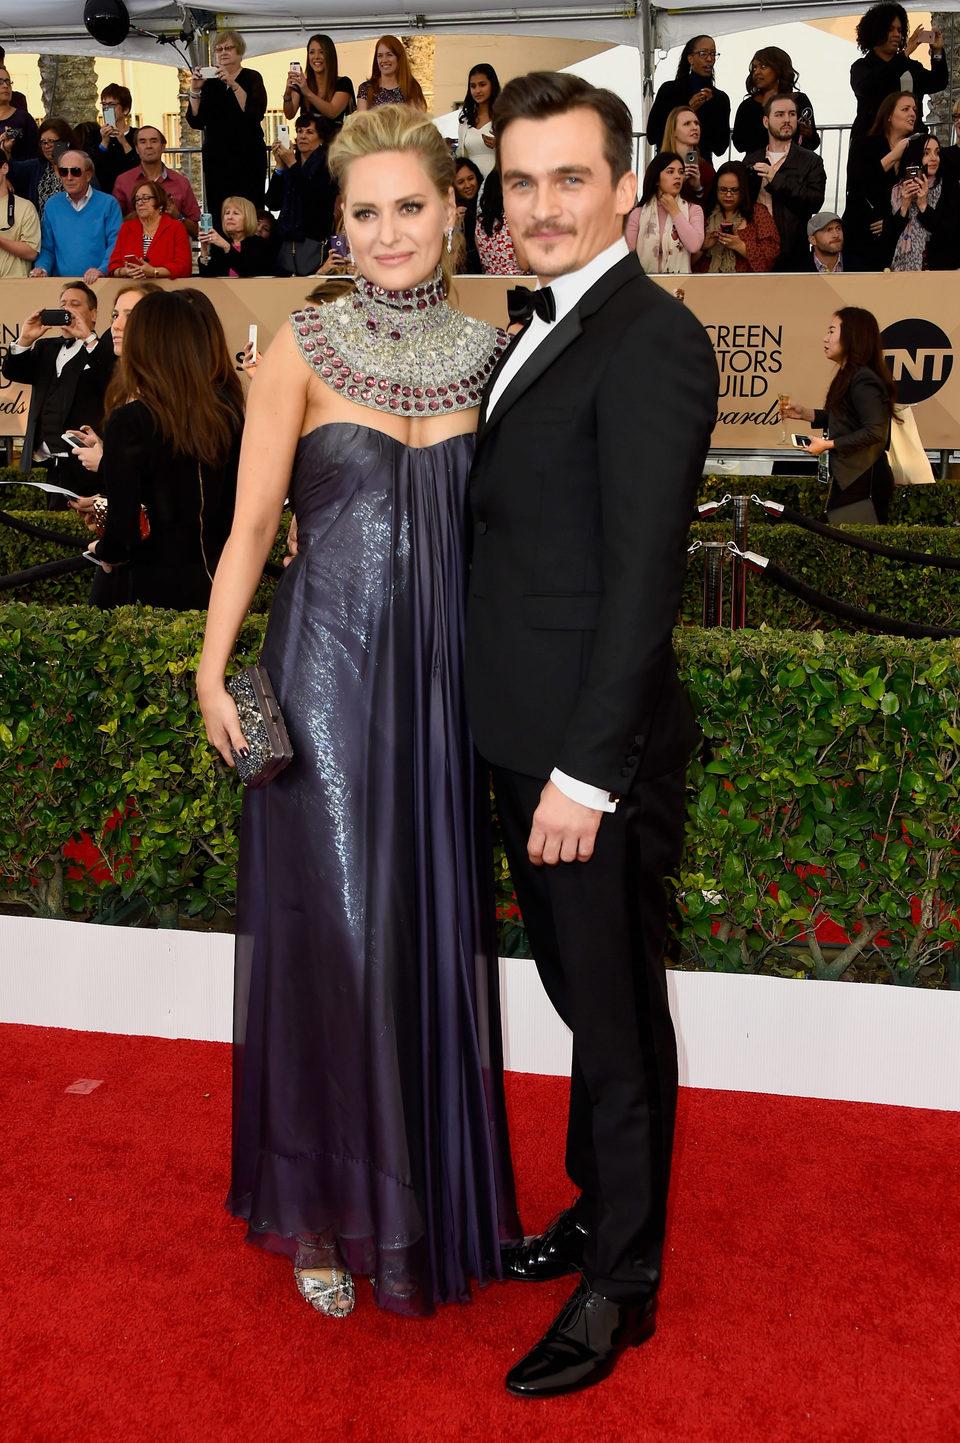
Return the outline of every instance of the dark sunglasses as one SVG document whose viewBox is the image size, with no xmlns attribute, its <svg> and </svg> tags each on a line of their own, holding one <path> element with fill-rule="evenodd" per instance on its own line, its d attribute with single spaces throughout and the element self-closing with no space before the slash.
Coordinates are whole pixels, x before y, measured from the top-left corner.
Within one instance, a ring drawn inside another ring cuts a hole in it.
<svg viewBox="0 0 960 1443">
<path fill-rule="evenodd" d="M 58 174 L 62 177 L 70 176 L 79 177 L 85 173 L 82 167 L 76 166 L 58 166 Z"/>
</svg>

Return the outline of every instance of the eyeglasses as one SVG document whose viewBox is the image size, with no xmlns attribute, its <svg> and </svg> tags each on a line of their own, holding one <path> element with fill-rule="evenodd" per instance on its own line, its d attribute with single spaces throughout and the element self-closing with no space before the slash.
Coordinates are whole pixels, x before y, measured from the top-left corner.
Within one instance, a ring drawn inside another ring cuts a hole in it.
<svg viewBox="0 0 960 1443">
<path fill-rule="evenodd" d="M 85 173 L 82 167 L 76 166 L 58 166 L 58 174 L 62 177 L 72 176 L 73 177 L 80 177 Z"/>
<path fill-rule="evenodd" d="M 715 60 L 719 58 L 719 52 L 715 50 L 695 50 L 697 51 L 690 52 L 697 57 L 707 59 L 707 58 Z"/>
<path fill-rule="evenodd" d="M 727 186 L 718 185 L 717 190 L 718 194 L 739 194 L 740 189 L 739 185 Z"/>
<path fill-rule="evenodd" d="M 155 197 L 149 193 L 145 193 L 140 195 L 135 196 L 134 199 L 135 204 L 147 203 L 155 200 Z"/>
<path fill-rule="evenodd" d="M 12 82 L 10 78 L 6 78 L 0 77 L 0 86 L 11 86 Z"/>
</svg>

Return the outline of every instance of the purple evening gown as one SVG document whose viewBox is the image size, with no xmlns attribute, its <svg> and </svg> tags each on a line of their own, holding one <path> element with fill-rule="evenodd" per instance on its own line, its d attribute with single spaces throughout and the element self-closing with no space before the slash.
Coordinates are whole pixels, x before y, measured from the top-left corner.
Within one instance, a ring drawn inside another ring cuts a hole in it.
<svg viewBox="0 0 960 1443">
<path fill-rule="evenodd" d="M 295 760 L 274 783 L 244 796 L 239 874 L 235 998 L 234 1137 L 229 1211 L 249 1222 L 248 1240 L 293 1255 L 297 1238 L 335 1243 L 351 1272 L 372 1277 L 377 1303 L 407 1314 L 429 1314 L 437 1303 L 469 1298 L 470 1281 L 500 1277 L 499 1244 L 519 1237 L 505 1119 L 491 866 L 485 841 L 486 779 L 475 774 L 462 685 L 466 486 L 475 438 L 463 435 L 416 450 L 366 426 L 334 422 L 299 440 L 291 486 L 299 529 L 299 553 L 278 584 L 262 653 L 290 732 Z"/>
</svg>

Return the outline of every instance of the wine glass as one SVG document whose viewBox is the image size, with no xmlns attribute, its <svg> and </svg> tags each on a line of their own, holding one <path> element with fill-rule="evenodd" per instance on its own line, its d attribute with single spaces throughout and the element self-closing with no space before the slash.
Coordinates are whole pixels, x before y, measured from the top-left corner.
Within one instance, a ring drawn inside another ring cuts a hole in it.
<svg viewBox="0 0 960 1443">
<path fill-rule="evenodd" d="M 778 400 L 781 422 L 781 442 L 785 445 L 787 441 L 787 436 L 785 426 L 785 420 L 784 413 L 786 408 L 790 403 L 791 398 L 790 393 L 778 393 Z"/>
</svg>

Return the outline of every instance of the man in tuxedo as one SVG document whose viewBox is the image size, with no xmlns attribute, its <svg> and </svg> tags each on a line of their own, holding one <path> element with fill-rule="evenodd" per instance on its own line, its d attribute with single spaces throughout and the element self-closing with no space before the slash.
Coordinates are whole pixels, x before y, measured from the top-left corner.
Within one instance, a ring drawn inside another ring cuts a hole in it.
<svg viewBox="0 0 960 1443">
<path fill-rule="evenodd" d="M 112 339 L 108 330 L 101 339 L 96 334 L 97 297 L 90 287 L 79 280 L 65 285 L 58 304 L 71 315 L 70 325 L 61 326 L 58 338 L 48 336 L 55 328 L 42 325 L 40 308 L 34 311 L 20 324 L 18 340 L 8 348 L 1 365 L 6 380 L 32 386 L 20 468 L 26 472 L 39 463 L 47 468 L 50 481 L 83 494 L 89 489 L 89 476 L 62 439 L 63 433 L 88 425 L 98 432 L 102 429 L 104 396 L 115 364 Z M 50 495 L 48 503 L 51 509 L 63 509 L 66 503 L 63 497 Z"/>
<path fill-rule="evenodd" d="M 479 751 L 490 765 L 512 874 L 542 982 L 574 1036 L 566 1167 L 580 1197 L 543 1233 L 504 1253 L 505 1275 L 535 1281 L 580 1271 L 580 1285 L 543 1338 L 507 1377 L 508 1390 L 523 1396 L 548 1396 L 584 1387 L 606 1377 L 624 1348 L 652 1335 L 660 1273 L 677 1088 L 677 1059 L 662 961 L 668 911 L 664 880 L 680 856 L 684 817 L 684 771 L 697 731 L 676 670 L 671 641 L 685 570 L 687 533 L 717 408 L 718 378 L 712 347 L 698 320 L 644 274 L 623 239 L 624 221 L 636 198 L 630 113 L 619 98 L 572 76 L 538 72 L 510 81 L 498 98 L 494 123 L 509 231 L 539 281 L 537 309 L 491 378 L 481 409 L 471 490 L 474 548 L 467 617 L 468 716 Z"/>
<path fill-rule="evenodd" d="M 801 271 L 806 269 L 807 223 L 810 217 L 822 208 L 826 185 L 826 174 L 823 162 L 819 155 L 796 144 L 798 120 L 795 96 L 782 94 L 771 97 L 764 106 L 764 126 L 768 133 L 767 148 L 746 155 L 743 162 L 749 175 L 754 202 L 765 205 L 772 215 L 780 236 L 781 248 L 773 269 L 779 271 Z"/>
</svg>

